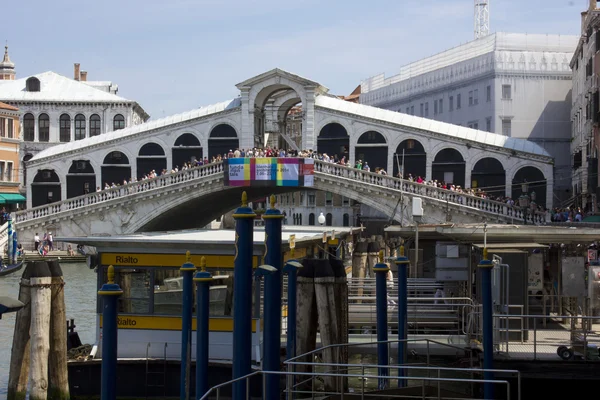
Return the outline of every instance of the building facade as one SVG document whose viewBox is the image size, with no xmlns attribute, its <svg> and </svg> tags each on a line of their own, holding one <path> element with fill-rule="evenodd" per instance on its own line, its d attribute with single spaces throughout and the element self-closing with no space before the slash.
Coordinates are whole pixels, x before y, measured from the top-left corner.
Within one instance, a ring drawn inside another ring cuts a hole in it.
<svg viewBox="0 0 600 400">
<path fill-rule="evenodd" d="M 20 136 L 19 109 L 15 107 L 5 103 L 0 102 L 0 206 L 5 208 L 7 211 L 13 210 L 19 205 L 23 205 L 26 199 L 19 192 L 19 187 L 20 153 L 20 145 L 21 141 Z"/>
<path fill-rule="evenodd" d="M 23 165 L 36 154 L 43 150 L 56 145 L 72 142 L 96 136 L 142 123 L 148 120 L 149 116 L 137 102 L 117 96 L 118 86 L 108 81 L 87 81 L 87 72 L 81 71 L 79 64 L 75 64 L 73 79 L 58 74 L 51 71 L 16 80 L 14 65 L 10 60 L 6 48 L 3 62 L 0 66 L 0 76 L 9 77 L 0 81 L 0 101 L 19 108 L 20 112 L 20 125 L 22 129 L 22 139 L 20 152 Z M 25 182 L 26 169 L 22 168 L 19 180 Z"/>
<path fill-rule="evenodd" d="M 570 158 L 566 151 L 570 140 L 571 79 L 572 73 L 569 64 L 578 39 L 574 36 L 495 33 L 405 66 L 397 75 L 387 78 L 383 74 L 372 77 L 361 83 L 360 103 L 503 135 L 514 138 L 526 139 L 538 144 L 555 158 L 554 172 L 555 194 L 562 199 L 570 196 L 571 165 Z M 465 184 L 475 187 L 479 183 L 474 180 Z"/>
<path fill-rule="evenodd" d="M 313 191 L 300 191 L 300 192 L 278 195 L 277 200 L 278 207 L 286 214 L 285 223 L 288 225 L 294 225 L 315 226 L 319 225 L 318 218 L 321 212 L 325 218 L 325 222 L 324 226 L 342 226 L 347 227 L 360 225 L 360 222 L 355 219 L 356 202 L 348 198 L 331 192 Z"/>
<path fill-rule="evenodd" d="M 572 185 L 574 196 L 574 205 L 586 208 L 588 212 L 598 213 L 598 181 L 598 146 L 600 142 L 600 134 L 599 130 L 600 118 L 599 82 L 600 72 L 600 12 L 597 8 L 597 1 L 590 1 L 590 6 L 588 10 L 582 13 L 581 26 L 581 36 L 570 64 L 572 71 L 572 95 L 571 124 L 572 129 L 571 146 L 572 168 Z"/>
</svg>

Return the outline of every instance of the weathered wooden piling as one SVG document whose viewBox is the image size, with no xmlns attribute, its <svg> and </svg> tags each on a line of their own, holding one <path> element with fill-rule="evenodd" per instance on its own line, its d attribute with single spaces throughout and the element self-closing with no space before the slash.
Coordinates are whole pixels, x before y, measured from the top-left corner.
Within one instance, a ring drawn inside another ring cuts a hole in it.
<svg viewBox="0 0 600 400">
<path fill-rule="evenodd" d="M 297 346 L 297 354 L 303 354 L 316 349 L 316 336 L 317 322 L 320 333 L 322 346 L 348 343 L 348 311 L 347 302 L 348 296 L 345 272 L 342 261 L 335 259 L 306 259 L 302 262 L 304 267 L 298 272 L 298 294 L 297 299 L 298 305 L 297 326 L 307 327 L 298 331 Z M 328 363 L 346 364 L 348 357 L 346 348 L 339 347 L 325 350 L 323 354 L 323 362 Z M 341 389 L 348 384 L 345 379 L 324 377 L 325 390 L 332 391 Z M 308 372 L 312 369 L 299 367 L 298 372 Z M 299 360 L 311 362 L 313 360 Z"/>
<path fill-rule="evenodd" d="M 31 348 L 30 352 L 31 364 L 31 375 L 32 381 L 29 396 L 29 400 L 43 400 L 47 399 L 48 382 L 48 366 L 49 346 L 50 342 L 49 337 L 51 299 L 51 284 L 52 280 L 50 270 L 46 261 L 37 261 L 34 262 L 30 280 L 31 292 Z M 64 318 L 62 322 L 64 325 Z"/>
<path fill-rule="evenodd" d="M 32 268 L 32 263 L 28 263 L 21 278 L 19 294 L 19 299 L 25 306 L 17 312 L 16 316 L 9 372 L 9 378 L 7 394 L 7 400 L 24 400 L 26 397 L 29 375 L 30 333 L 31 309 L 30 298 L 30 279 Z"/>
<path fill-rule="evenodd" d="M 51 303 L 50 330 L 50 352 L 48 362 L 48 399 L 53 400 L 66 400 L 70 399 L 68 380 L 67 357 L 67 337 L 66 314 L 64 294 L 64 283 L 63 274 L 58 260 L 50 260 L 48 263 L 51 275 Z"/>
<path fill-rule="evenodd" d="M 356 295 L 360 297 L 363 293 L 364 278 L 366 277 L 366 268 L 367 256 L 368 244 L 365 240 L 357 243 L 353 252 L 352 257 L 352 277 L 354 278 L 357 289 Z M 361 303 L 361 299 L 356 302 Z"/>
</svg>

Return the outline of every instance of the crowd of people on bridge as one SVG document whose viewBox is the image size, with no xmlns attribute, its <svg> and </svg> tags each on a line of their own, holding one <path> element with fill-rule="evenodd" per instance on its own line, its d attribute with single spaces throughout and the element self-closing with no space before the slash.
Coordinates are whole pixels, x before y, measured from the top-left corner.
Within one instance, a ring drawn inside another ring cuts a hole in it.
<svg viewBox="0 0 600 400">
<path fill-rule="evenodd" d="M 249 149 L 239 148 L 231 149 L 226 153 L 217 155 L 210 158 L 206 157 L 200 158 L 174 166 L 171 170 L 163 169 L 159 172 L 152 170 L 145 174 L 139 179 L 135 177 L 125 180 L 121 183 L 117 182 L 105 182 L 103 188 L 97 187 L 98 192 L 141 181 L 148 180 L 158 177 L 213 163 L 217 163 L 229 158 L 288 157 L 312 158 L 324 162 L 357 169 L 367 172 L 372 172 L 383 175 L 388 175 L 387 171 L 381 166 L 372 167 L 366 160 L 358 159 L 352 166 L 346 155 L 339 156 L 335 154 L 320 153 L 311 149 L 307 150 L 286 150 L 268 146 L 264 149 L 256 147 Z M 487 191 L 483 188 L 465 188 L 459 185 L 433 179 L 428 181 L 419 175 L 408 173 L 403 176 L 401 172 L 397 172 L 396 177 L 412 182 L 430 186 L 472 196 L 504 203 L 510 206 L 519 206 L 518 202 L 502 193 L 504 188 L 492 188 Z M 585 213 L 581 208 L 557 208 L 549 210 L 552 222 L 578 222 L 583 220 Z M 543 204 L 534 204 L 530 209 L 540 212 L 548 212 Z"/>
</svg>

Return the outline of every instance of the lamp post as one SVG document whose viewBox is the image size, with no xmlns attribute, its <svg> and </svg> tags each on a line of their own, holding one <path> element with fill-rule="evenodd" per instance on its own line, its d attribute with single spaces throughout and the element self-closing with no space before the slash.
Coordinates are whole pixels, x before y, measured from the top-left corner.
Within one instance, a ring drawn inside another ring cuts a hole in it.
<svg viewBox="0 0 600 400">
<path fill-rule="evenodd" d="M 530 204 L 530 200 L 528 194 L 527 195 L 529 186 L 526 180 L 521 184 L 522 195 L 519 198 L 519 204 L 522 209 L 523 215 L 524 225 L 528 224 L 527 223 L 527 217 L 528 211 Z"/>
<path fill-rule="evenodd" d="M 298 269 L 304 267 L 301 263 L 295 260 L 288 260 L 283 270 L 283 272 L 288 274 L 288 288 L 287 311 L 287 334 L 286 347 L 287 359 L 295 358 L 296 348 L 296 331 L 297 327 L 296 323 L 297 315 L 297 273 Z M 291 252 L 293 258 L 294 249 L 292 247 Z"/>
<path fill-rule="evenodd" d="M 318 222 L 320 225 L 324 225 L 326 221 L 326 219 L 323 213 L 321 212 L 319 216 L 318 217 Z"/>
<path fill-rule="evenodd" d="M 415 197 L 412 204 L 413 208 L 412 209 L 413 221 L 414 219 L 416 227 L 415 242 L 415 260 L 414 271 L 412 274 L 412 278 L 417 278 L 418 273 L 419 253 L 419 223 L 422 221 L 423 215 L 422 198 Z"/>
</svg>

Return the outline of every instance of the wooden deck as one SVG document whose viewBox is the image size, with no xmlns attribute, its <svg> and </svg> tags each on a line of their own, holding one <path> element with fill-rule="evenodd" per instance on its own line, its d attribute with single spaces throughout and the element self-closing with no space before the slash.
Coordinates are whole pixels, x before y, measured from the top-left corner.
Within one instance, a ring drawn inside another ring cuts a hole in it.
<svg viewBox="0 0 600 400">
<path fill-rule="evenodd" d="M 25 250 L 25 261 L 43 261 L 58 258 L 60 263 L 86 263 L 87 257 L 82 255 L 78 253 L 74 256 L 68 256 L 67 251 L 63 250 L 57 250 L 49 252 L 49 254 L 44 257 L 33 251 L 29 251 Z M 8 259 L 5 255 L 2 260 L 4 264 L 8 264 Z M 19 261 L 23 258 L 19 257 L 18 259 Z"/>
</svg>

